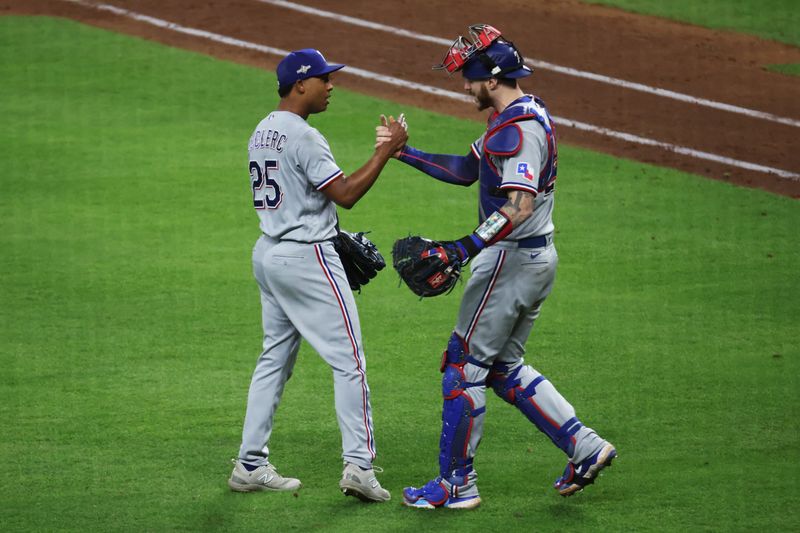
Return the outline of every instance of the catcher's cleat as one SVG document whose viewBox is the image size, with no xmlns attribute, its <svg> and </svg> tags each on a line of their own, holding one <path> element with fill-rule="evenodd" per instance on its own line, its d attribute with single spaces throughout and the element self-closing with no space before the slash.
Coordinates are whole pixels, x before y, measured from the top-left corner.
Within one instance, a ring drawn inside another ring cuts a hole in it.
<svg viewBox="0 0 800 533">
<path fill-rule="evenodd" d="M 375 472 L 382 472 L 382 468 L 376 467 L 365 470 L 356 465 L 349 463 L 345 463 L 345 467 L 339 485 L 343 493 L 347 496 L 354 496 L 365 502 L 382 502 L 390 500 L 390 492 L 382 488 L 375 475 Z"/>
<path fill-rule="evenodd" d="M 455 509 L 473 509 L 479 506 L 481 502 L 476 483 L 472 482 L 463 485 L 453 484 L 439 476 L 425 484 L 422 488 L 406 487 L 403 491 L 403 505 L 420 509 L 432 509 L 440 507 Z"/>
<path fill-rule="evenodd" d="M 294 491 L 302 487 L 301 483 L 298 479 L 282 477 L 276 470 L 274 466 L 268 463 L 258 467 L 250 472 L 240 461 L 233 459 L 235 465 L 228 483 L 231 490 L 238 492 L 273 491 Z"/>
<path fill-rule="evenodd" d="M 567 497 L 582 490 L 586 486 L 592 484 L 603 468 L 611 466 L 613 459 L 617 457 L 616 448 L 611 444 L 606 442 L 604 446 L 597 452 L 577 465 L 570 462 L 569 461 L 562 476 L 556 480 L 554 487 L 562 496 Z"/>
</svg>

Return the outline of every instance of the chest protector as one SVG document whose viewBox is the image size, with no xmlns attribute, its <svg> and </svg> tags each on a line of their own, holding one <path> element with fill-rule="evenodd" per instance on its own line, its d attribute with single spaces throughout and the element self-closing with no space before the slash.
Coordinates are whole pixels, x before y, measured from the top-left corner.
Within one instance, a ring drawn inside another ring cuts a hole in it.
<svg viewBox="0 0 800 533">
<path fill-rule="evenodd" d="M 547 142 L 547 160 L 542 171 L 533 184 L 539 194 L 547 194 L 553 190 L 557 174 L 557 147 L 554 123 L 550 117 L 542 100 L 532 95 L 526 95 L 513 102 L 500 113 L 495 113 L 490 117 L 484 139 L 479 168 L 480 202 L 479 223 L 483 223 L 486 218 L 505 204 L 507 200 L 507 192 L 499 189 L 502 182 L 502 177 L 493 160 L 494 157 L 512 157 L 521 150 L 523 141 L 523 132 L 517 123 L 528 120 L 536 120 L 545 130 Z"/>
</svg>

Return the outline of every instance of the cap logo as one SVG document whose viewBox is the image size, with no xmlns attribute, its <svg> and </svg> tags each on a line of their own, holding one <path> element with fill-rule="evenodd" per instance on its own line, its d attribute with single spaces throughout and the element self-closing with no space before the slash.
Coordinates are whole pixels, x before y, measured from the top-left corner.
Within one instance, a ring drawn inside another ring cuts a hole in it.
<svg viewBox="0 0 800 533">
<path fill-rule="evenodd" d="M 306 74 L 309 70 L 311 67 L 311 65 L 303 65 L 295 72 L 298 74 Z"/>
</svg>

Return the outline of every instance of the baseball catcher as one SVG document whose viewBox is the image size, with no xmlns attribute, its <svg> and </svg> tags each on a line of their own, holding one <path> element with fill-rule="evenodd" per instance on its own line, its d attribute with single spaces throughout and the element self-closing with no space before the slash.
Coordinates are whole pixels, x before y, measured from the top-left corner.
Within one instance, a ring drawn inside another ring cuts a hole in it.
<svg viewBox="0 0 800 533">
<path fill-rule="evenodd" d="M 579 419 L 573 407 L 546 377 L 524 361 L 525 347 L 543 303 L 553 288 L 558 260 L 554 239 L 553 213 L 558 161 L 555 124 L 542 100 L 523 91 L 518 82 L 532 73 L 516 46 L 492 26 L 480 24 L 469 27 L 469 37 L 458 37 L 447 52 L 439 68 L 450 73 L 461 72 L 464 91 L 471 95 L 478 110 L 491 109 L 487 128 L 464 155 L 430 153 L 408 145 L 392 153 L 396 159 L 443 182 L 463 186 L 479 183 L 478 226 L 462 238 L 442 243 L 414 236 L 396 241 L 393 251 L 394 266 L 415 295 L 432 296 L 450 290 L 466 262 L 471 261 L 471 275 L 465 286 L 455 326 L 445 349 L 441 366 L 443 405 L 438 474 L 427 482 L 403 489 L 403 504 L 415 508 L 473 509 L 481 504 L 474 458 L 483 434 L 487 392 L 491 390 L 537 427 L 567 458 L 566 468 L 553 485 L 560 495 L 569 496 L 590 485 L 617 455 L 616 448 Z M 376 145 L 382 145 L 395 127 L 391 118 L 376 129 Z"/>
<path fill-rule="evenodd" d="M 376 245 L 365 236 L 365 232 L 353 233 L 341 230 L 334 239 L 334 247 L 342 262 L 351 290 L 358 291 L 372 279 L 385 267 L 385 262 Z"/>
</svg>

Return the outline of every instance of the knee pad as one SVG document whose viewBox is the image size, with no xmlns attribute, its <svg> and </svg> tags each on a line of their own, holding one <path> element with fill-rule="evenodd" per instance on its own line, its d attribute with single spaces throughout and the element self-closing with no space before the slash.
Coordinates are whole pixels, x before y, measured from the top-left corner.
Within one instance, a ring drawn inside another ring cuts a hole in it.
<svg viewBox="0 0 800 533">
<path fill-rule="evenodd" d="M 459 365 L 463 365 L 466 359 L 468 351 L 466 341 L 455 332 L 453 332 L 448 342 L 447 347 L 443 353 L 440 371 L 444 372 L 446 367 L 448 364 Z"/>
<path fill-rule="evenodd" d="M 444 372 L 447 365 L 450 364 L 463 367 L 464 365 L 469 363 L 484 369 L 490 369 L 491 365 L 486 364 L 479 361 L 470 355 L 466 341 L 454 331 L 449 339 L 447 347 L 443 354 L 440 370 Z"/>
<path fill-rule="evenodd" d="M 445 400 L 450 400 L 460 396 L 466 387 L 466 377 L 464 373 L 463 367 L 454 365 L 448 365 L 444 368 L 442 380 L 442 395 Z"/>
</svg>

